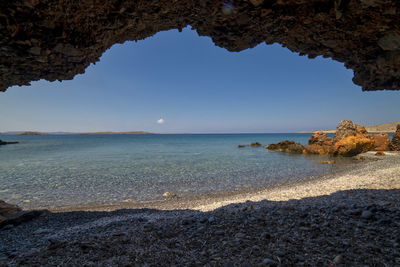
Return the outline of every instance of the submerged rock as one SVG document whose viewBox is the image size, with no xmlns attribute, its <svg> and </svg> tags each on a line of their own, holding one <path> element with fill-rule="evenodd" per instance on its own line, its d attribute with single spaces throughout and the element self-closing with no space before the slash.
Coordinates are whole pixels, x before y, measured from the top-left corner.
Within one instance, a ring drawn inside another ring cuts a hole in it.
<svg viewBox="0 0 400 267">
<path fill-rule="evenodd" d="M 398 126 L 397 124 L 397 129 L 392 139 L 392 140 L 389 145 L 390 150 L 395 151 L 400 151 L 400 123 Z"/>
<path fill-rule="evenodd" d="M 336 162 L 333 160 L 328 160 L 324 161 L 320 161 L 321 164 L 333 164 Z"/>
</svg>

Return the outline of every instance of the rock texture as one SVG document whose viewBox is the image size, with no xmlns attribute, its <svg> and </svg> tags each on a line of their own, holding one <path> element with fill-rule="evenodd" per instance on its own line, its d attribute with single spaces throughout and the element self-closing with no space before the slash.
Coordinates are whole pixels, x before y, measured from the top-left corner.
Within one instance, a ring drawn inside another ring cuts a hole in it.
<svg viewBox="0 0 400 267">
<path fill-rule="evenodd" d="M 302 145 L 291 140 L 287 140 L 280 142 L 277 144 L 271 144 L 264 147 L 265 148 L 271 150 L 277 150 L 282 152 L 286 152 L 299 154 L 303 153 L 304 148 L 303 145 Z"/>
<path fill-rule="evenodd" d="M 372 137 L 374 141 L 374 145 L 373 150 L 376 151 L 386 151 L 390 150 L 389 146 L 390 142 L 390 139 L 388 134 L 374 134 L 370 136 Z"/>
<path fill-rule="evenodd" d="M 390 143 L 389 148 L 390 146 L 390 150 L 395 151 L 400 151 L 400 123 L 398 126 L 397 124 L 397 129 L 393 137 L 391 142 Z"/>
<path fill-rule="evenodd" d="M 18 225 L 31 220 L 37 217 L 43 213 L 43 211 L 36 210 L 30 211 L 22 211 L 22 209 L 16 205 L 11 204 L 7 203 L 4 201 L 0 200 L 0 229 L 7 225 Z"/>
<path fill-rule="evenodd" d="M 332 144 L 332 138 L 331 138 L 325 133 L 318 132 L 314 134 L 310 137 L 308 144 L 311 145 L 316 144 L 314 145 L 329 146 Z"/>
<path fill-rule="evenodd" d="M 329 153 L 332 143 L 333 140 L 325 133 L 318 132 L 314 134 L 313 134 L 310 139 L 307 146 L 304 147 L 304 153 L 307 154 L 325 154 Z"/>
<path fill-rule="evenodd" d="M 368 151 L 372 148 L 374 144 L 374 140 L 371 139 L 367 137 L 360 135 L 356 135 L 354 136 L 348 136 L 344 138 L 333 144 L 332 149 L 330 153 L 334 156 L 345 156 L 349 157 L 357 155 Z"/>
<path fill-rule="evenodd" d="M 250 146 L 251 147 L 260 147 L 263 145 L 258 142 L 253 142 L 255 143 L 251 143 Z"/>
<path fill-rule="evenodd" d="M 29 85 L 31 81 L 42 79 L 51 81 L 72 79 L 76 74 L 83 73 L 89 64 L 97 62 L 102 53 L 116 43 L 122 43 L 128 40 L 140 40 L 153 35 L 160 31 L 183 28 L 189 25 L 201 36 L 210 36 L 215 44 L 231 51 L 240 51 L 264 42 L 270 44 L 277 42 L 301 55 L 307 55 L 311 58 L 321 55 L 344 63 L 345 67 L 354 69 L 354 82 L 366 90 L 400 90 L 400 2 L 395 0 L 374 1 L 366 0 L 242 0 L 235 1 L 211 0 L 181 0 L 177 1 L 163 0 L 150 1 L 146 0 L 95 1 L 91 0 L 71 1 L 50 0 L 0 1 L 0 91 L 4 91 L 9 87 L 15 85 Z"/>
<path fill-rule="evenodd" d="M 5 216 L 14 213 L 19 212 L 22 210 L 16 205 L 9 204 L 4 201 L 0 200 L 0 214 L 1 216 Z"/>
<path fill-rule="evenodd" d="M 341 139 L 346 137 L 349 136 L 355 136 L 357 133 L 357 125 L 351 121 L 349 120 L 344 120 L 340 122 L 336 129 L 336 131 L 335 135 L 333 139 L 333 143 L 335 143 Z"/>
<path fill-rule="evenodd" d="M 287 152 L 309 154 L 329 154 L 332 156 L 342 156 L 351 157 L 371 150 L 378 151 L 385 151 L 389 150 L 389 138 L 388 134 L 378 134 L 370 135 L 365 127 L 356 124 L 349 120 L 342 120 L 339 124 L 336 130 L 336 133 L 333 139 L 329 137 L 326 133 L 316 132 L 309 140 L 308 145 L 303 146 L 292 141 L 283 141 L 277 144 L 272 144 L 265 146 L 266 149 L 273 150 L 278 150 L 283 152 Z M 390 145 L 390 149 L 400 151 L 400 124 Z"/>
<path fill-rule="evenodd" d="M 304 154 L 317 154 L 321 155 L 328 154 L 330 150 L 330 146 L 325 146 L 317 145 L 313 144 L 315 145 L 308 145 L 304 146 Z"/>
<path fill-rule="evenodd" d="M 354 156 L 361 153 L 366 152 L 372 149 L 374 145 L 374 139 L 369 136 L 368 133 L 364 127 L 356 124 L 349 120 L 344 120 L 339 123 L 337 128 L 336 133 L 333 139 L 333 143 L 331 148 L 330 153 L 335 156 Z"/>
</svg>

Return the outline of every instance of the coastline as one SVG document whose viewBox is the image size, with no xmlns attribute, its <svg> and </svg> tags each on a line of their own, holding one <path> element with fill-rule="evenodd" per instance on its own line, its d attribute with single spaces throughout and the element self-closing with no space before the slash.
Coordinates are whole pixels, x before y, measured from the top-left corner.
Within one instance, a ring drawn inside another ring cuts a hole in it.
<svg viewBox="0 0 400 267">
<path fill-rule="evenodd" d="M 169 265 L 192 266 L 396 266 L 400 264 L 398 249 L 400 241 L 400 202 L 400 155 L 395 152 L 379 158 L 372 153 L 362 154 L 367 160 L 334 173 L 262 190 L 190 201 L 174 200 L 138 207 L 128 205 L 107 207 L 72 207 L 68 209 L 45 212 L 37 218 L 21 225 L 11 226 L 0 231 L 0 262 L 1 266 L 58 266 L 62 265 L 75 266 L 164 266 Z"/>
<path fill-rule="evenodd" d="M 395 152 L 386 152 L 387 156 L 381 157 L 375 156 L 373 151 L 359 155 L 365 159 L 364 162 L 355 162 L 340 170 L 335 172 L 312 177 L 308 177 L 294 181 L 281 183 L 263 188 L 244 190 L 214 194 L 201 195 L 192 197 L 178 198 L 173 198 L 162 200 L 144 202 L 112 204 L 88 205 L 57 207 L 41 207 L 41 209 L 47 209 L 52 212 L 91 211 L 103 211 L 108 212 L 120 209 L 155 209 L 164 210 L 187 209 L 202 211 L 210 211 L 231 204 L 249 201 L 255 202 L 264 200 L 273 201 L 284 201 L 331 194 L 341 190 L 366 189 L 400 189 L 400 174 L 397 178 L 398 180 L 393 183 L 391 176 L 400 173 L 400 155 Z"/>
</svg>

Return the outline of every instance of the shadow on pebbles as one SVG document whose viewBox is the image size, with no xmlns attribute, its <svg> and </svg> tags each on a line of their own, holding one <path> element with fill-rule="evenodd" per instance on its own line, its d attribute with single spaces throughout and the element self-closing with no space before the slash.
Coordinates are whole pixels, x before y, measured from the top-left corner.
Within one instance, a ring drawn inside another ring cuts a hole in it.
<svg viewBox="0 0 400 267">
<path fill-rule="evenodd" d="M 164 211 L 147 209 L 121 210 L 110 212 L 75 212 L 53 213 L 47 212 L 25 224 L 3 228 L 0 232 L 0 266 L 52 266 L 56 265 L 75 266 L 130 266 L 134 265 L 153 266 L 204 266 L 392 266 L 400 266 L 400 190 L 360 190 L 341 191 L 324 196 L 277 202 L 270 201 L 248 202 L 241 204 L 233 204 L 208 212 L 185 210 Z"/>
</svg>

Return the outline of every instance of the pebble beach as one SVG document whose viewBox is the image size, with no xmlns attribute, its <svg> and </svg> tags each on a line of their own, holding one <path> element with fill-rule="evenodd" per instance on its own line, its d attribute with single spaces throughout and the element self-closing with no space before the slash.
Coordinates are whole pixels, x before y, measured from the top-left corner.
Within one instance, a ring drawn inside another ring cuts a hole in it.
<svg viewBox="0 0 400 267">
<path fill-rule="evenodd" d="M 24 224 L 5 227 L 0 232 L 0 266 L 52 266 L 56 265 L 73 266 L 282 266 L 398 266 L 400 262 L 400 206 L 398 200 L 400 196 L 400 155 L 395 151 L 379 157 L 372 152 L 361 154 L 359 162 L 338 172 L 259 190 L 212 197 L 180 200 L 176 199 L 145 204 L 141 207 L 125 206 L 79 207 L 47 211 L 37 218 Z"/>
</svg>

